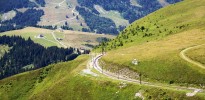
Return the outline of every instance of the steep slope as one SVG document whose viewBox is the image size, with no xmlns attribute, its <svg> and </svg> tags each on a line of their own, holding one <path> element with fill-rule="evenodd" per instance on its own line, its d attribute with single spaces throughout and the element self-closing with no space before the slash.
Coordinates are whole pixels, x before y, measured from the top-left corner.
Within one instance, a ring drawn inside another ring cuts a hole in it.
<svg viewBox="0 0 205 100">
<path fill-rule="evenodd" d="M 204 24 L 204 10 L 203 12 L 205 1 L 203 0 L 187 0 L 175 5 L 169 6 L 135 22 L 121 33 L 117 38 L 107 43 L 102 43 L 105 47 L 106 51 L 110 49 L 102 59 L 106 64 L 104 68 L 105 70 L 110 67 L 117 69 L 126 67 L 136 72 L 141 73 L 143 81 L 162 82 L 171 84 L 175 83 L 182 86 L 196 86 L 199 88 L 203 87 L 205 76 L 205 71 L 197 66 L 191 64 L 180 58 L 179 54 L 181 51 L 194 45 L 199 45 L 204 43 L 205 30 L 203 26 Z M 166 87 L 160 88 L 152 87 L 130 83 L 126 83 L 109 79 L 100 74 L 96 76 L 82 71 L 86 67 L 89 57 L 85 55 L 80 57 L 73 61 L 51 65 L 45 68 L 30 72 L 24 73 L 1 80 L 0 81 L 0 97 L 5 100 L 12 99 L 33 99 L 38 100 L 47 99 L 51 100 L 62 99 L 83 99 L 92 100 L 100 99 L 104 100 L 111 99 L 123 100 L 128 99 L 152 99 L 157 100 L 161 99 L 202 100 L 205 98 L 204 93 L 198 93 L 195 95 L 190 97 L 186 97 L 186 93 L 191 91 L 176 89 L 167 89 Z M 133 59 L 137 59 L 139 62 L 138 66 L 132 64 Z M 201 12 L 199 13 L 193 13 L 195 12 Z"/>
<path fill-rule="evenodd" d="M 150 13 L 170 4 L 173 4 L 182 0 L 163 0 L 165 1 L 159 0 L 115 0 L 111 1 L 107 0 L 88 0 L 90 1 L 82 0 L 18 0 L 14 2 L 11 0 L 2 0 L 0 3 L 1 6 L 0 9 L 1 20 L 0 25 L 0 32 L 24 28 L 26 26 L 44 27 L 46 28 L 55 29 L 60 27 L 66 30 L 73 30 L 77 31 L 78 30 L 86 32 L 108 33 L 111 34 L 118 34 L 118 32 L 124 29 L 130 23 L 140 18 L 145 16 Z M 36 17 L 31 17 L 34 16 Z"/>
<path fill-rule="evenodd" d="M 102 60 L 107 63 L 105 65 L 108 69 L 110 68 L 117 69 L 118 67 L 123 68 L 128 68 L 142 75 L 142 79 L 146 81 L 150 81 L 163 82 L 173 84 L 173 83 L 180 84 L 193 84 L 199 86 L 203 86 L 205 78 L 205 70 L 201 68 L 186 61 L 179 56 L 180 52 L 184 49 L 190 47 L 194 45 L 202 45 L 205 41 L 205 30 L 204 32 L 205 13 L 204 8 L 205 0 L 194 0 L 196 1 L 189 0 L 185 0 L 181 2 L 174 5 L 171 5 L 149 15 L 135 22 L 123 31 L 121 33 L 117 38 L 107 43 L 103 43 L 106 50 L 109 50 Z M 132 62 L 135 58 L 140 63 L 137 65 L 132 64 Z"/>
<path fill-rule="evenodd" d="M 117 81 L 115 81 L 108 79 L 103 76 L 99 75 L 98 76 L 94 76 L 87 74 L 82 71 L 86 66 L 88 58 L 88 55 L 78 57 L 76 60 L 69 62 L 61 63 L 49 66 L 42 69 L 37 70 L 16 75 L 6 79 L 0 80 L 0 95 L 1 99 L 6 100 L 10 100 L 14 99 L 19 100 L 42 100 L 42 99 L 46 100 L 67 99 L 71 100 L 75 99 L 94 100 L 103 100 L 107 99 L 112 100 L 139 99 L 138 94 L 141 94 L 143 98 L 150 99 L 179 99 L 194 100 L 192 99 L 202 100 L 204 97 L 202 93 L 196 95 L 192 97 L 186 97 L 185 93 L 188 91 L 172 90 L 164 88 L 158 88 L 150 87 Z"/>
</svg>

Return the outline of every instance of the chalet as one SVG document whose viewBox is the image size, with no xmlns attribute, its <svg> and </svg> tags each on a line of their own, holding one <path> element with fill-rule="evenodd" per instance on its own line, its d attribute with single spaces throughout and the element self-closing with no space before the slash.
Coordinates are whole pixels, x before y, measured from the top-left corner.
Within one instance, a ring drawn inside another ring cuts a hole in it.
<svg viewBox="0 0 205 100">
<path fill-rule="evenodd" d="M 58 28 L 59 32 L 63 32 L 63 29 L 62 28 Z"/>
<path fill-rule="evenodd" d="M 40 34 L 36 37 L 39 38 L 44 38 L 44 35 L 42 34 Z"/>
<path fill-rule="evenodd" d="M 137 65 L 138 65 L 139 62 L 135 59 L 133 59 L 132 62 L 132 64 Z"/>
</svg>

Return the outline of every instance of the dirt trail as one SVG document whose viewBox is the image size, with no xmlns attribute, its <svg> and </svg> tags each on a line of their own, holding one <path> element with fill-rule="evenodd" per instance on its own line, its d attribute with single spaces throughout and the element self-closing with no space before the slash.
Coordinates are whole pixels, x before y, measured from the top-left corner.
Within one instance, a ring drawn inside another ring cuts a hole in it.
<svg viewBox="0 0 205 100">
<path fill-rule="evenodd" d="M 185 49 L 180 52 L 180 57 L 186 61 L 195 65 L 203 69 L 205 69 L 205 66 L 202 64 L 189 58 L 190 57 L 187 57 L 185 53 L 190 50 L 193 49 L 198 48 L 205 45 L 205 44 L 200 44 L 202 45 L 199 45 L 191 47 Z"/>
<path fill-rule="evenodd" d="M 142 81 L 140 82 L 140 80 L 132 79 L 124 77 L 120 75 L 118 75 L 115 73 L 110 72 L 108 71 L 102 70 L 102 67 L 100 66 L 98 60 L 99 62 L 99 60 L 103 55 L 101 54 L 99 55 L 98 55 L 91 60 L 90 65 L 93 65 L 93 68 L 99 72 L 112 79 L 118 80 L 122 81 L 129 82 L 137 84 L 138 84 L 142 83 L 141 84 L 154 87 L 163 88 L 167 88 L 181 90 L 190 90 L 194 92 L 191 92 L 185 94 L 188 96 L 193 96 L 197 94 L 198 92 L 202 92 L 203 90 L 201 89 L 189 87 L 190 88 L 180 86 L 172 85 L 161 84 L 146 82 Z"/>
<path fill-rule="evenodd" d="M 67 48 L 67 46 L 63 43 L 59 41 L 56 37 L 54 33 L 54 31 L 51 32 L 51 33 L 54 39 L 65 48 Z"/>
<path fill-rule="evenodd" d="M 66 22 L 66 21 L 75 19 L 77 15 L 78 16 L 79 14 L 79 13 L 74 11 L 75 9 L 75 8 L 72 9 L 72 13 L 76 14 L 76 16 L 73 17 L 68 19 L 59 21 L 51 25 L 54 26 L 58 24 Z M 54 39 L 65 48 L 67 48 L 67 46 L 63 43 L 59 41 L 56 37 L 54 33 L 54 31 L 51 32 L 51 33 Z M 65 1 L 66 3 L 66 0 L 61 1 L 63 2 L 57 3 L 53 3 L 51 4 L 55 4 L 59 6 L 60 8 Z"/>
</svg>

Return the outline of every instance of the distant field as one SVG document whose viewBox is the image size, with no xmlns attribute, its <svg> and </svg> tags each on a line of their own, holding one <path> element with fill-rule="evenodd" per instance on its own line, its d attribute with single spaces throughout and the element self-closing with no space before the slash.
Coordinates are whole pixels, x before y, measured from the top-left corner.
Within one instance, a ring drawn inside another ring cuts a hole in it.
<svg viewBox="0 0 205 100">
<path fill-rule="evenodd" d="M 97 45 L 100 43 L 96 40 L 99 38 L 105 37 L 106 38 L 113 38 L 116 36 L 108 35 L 99 34 L 89 33 L 74 31 L 65 31 L 61 32 L 57 30 L 55 30 L 54 33 L 56 37 L 62 39 L 62 41 L 66 46 L 71 47 L 69 46 L 78 48 L 82 47 L 85 48 L 89 48 L 84 44 Z M 45 29 L 30 27 L 29 27 L 19 30 L 10 31 L 2 33 L 0 33 L 0 36 L 5 35 L 10 35 L 8 36 L 16 35 L 21 36 L 25 38 L 31 37 L 30 38 L 35 42 L 40 44 L 46 47 L 53 46 L 64 47 L 56 41 L 53 37 L 51 33 L 54 31 L 52 30 Z M 44 37 L 45 38 L 38 38 L 38 37 L 41 33 Z"/>
<path fill-rule="evenodd" d="M 89 44 L 94 46 L 99 44 L 99 41 L 96 40 L 100 38 L 105 38 L 112 39 L 116 36 L 108 35 L 101 34 L 87 33 L 82 32 L 70 31 L 64 31 L 64 38 L 62 42 L 68 46 L 74 47 L 78 47 L 79 49 L 79 47 L 88 48 L 84 45 L 87 44 Z"/>
<path fill-rule="evenodd" d="M 108 11 L 104 10 L 101 6 L 97 5 L 95 5 L 95 9 L 100 13 L 100 16 L 112 19 L 115 23 L 117 27 L 120 25 L 124 26 L 128 26 L 129 25 L 129 21 L 123 18 L 119 12 L 117 11 Z"/>
<path fill-rule="evenodd" d="M 51 30 L 43 29 L 39 28 L 27 27 L 28 28 L 23 28 L 25 29 L 11 31 L 0 33 L 0 37 L 2 35 L 6 35 L 10 36 L 14 35 L 21 36 L 27 39 L 28 38 L 30 37 L 33 41 L 47 47 L 52 46 L 57 46 L 61 47 L 61 45 L 56 41 L 55 40 L 52 36 L 51 32 L 53 31 Z M 41 38 L 37 38 L 38 34 L 39 35 L 42 34 L 45 38 L 46 39 Z"/>
<path fill-rule="evenodd" d="M 76 32 L 76 30 L 80 30 L 84 27 L 85 28 L 87 28 L 87 24 L 86 26 L 84 19 L 79 15 L 78 14 L 79 20 L 78 20 L 75 18 L 78 12 L 75 11 L 75 8 L 77 4 L 77 0 L 45 0 L 46 4 L 44 8 L 42 8 L 45 14 L 45 15 L 41 17 L 41 21 L 37 24 L 42 25 L 55 25 L 60 26 L 65 25 L 65 22 L 67 22 L 69 26 L 73 28 Z M 83 26 L 81 27 L 80 25 L 82 22 Z M 73 17 L 73 12 L 76 15 L 74 16 Z M 68 18 L 65 17 L 67 16 Z M 79 27 L 76 27 L 77 26 Z"/>
</svg>

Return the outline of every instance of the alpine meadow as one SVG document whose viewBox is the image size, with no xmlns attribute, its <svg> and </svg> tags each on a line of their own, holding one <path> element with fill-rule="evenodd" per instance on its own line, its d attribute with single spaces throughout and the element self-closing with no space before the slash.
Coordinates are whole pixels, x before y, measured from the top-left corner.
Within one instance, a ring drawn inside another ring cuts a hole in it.
<svg viewBox="0 0 205 100">
<path fill-rule="evenodd" d="M 0 89 L 0 100 L 205 100 L 205 4 L 205 0 L 16 0 L 2 0 L 0 3 Z"/>
</svg>

